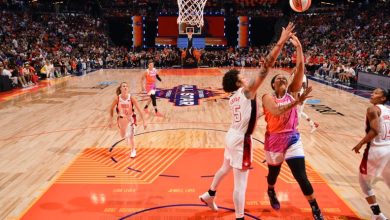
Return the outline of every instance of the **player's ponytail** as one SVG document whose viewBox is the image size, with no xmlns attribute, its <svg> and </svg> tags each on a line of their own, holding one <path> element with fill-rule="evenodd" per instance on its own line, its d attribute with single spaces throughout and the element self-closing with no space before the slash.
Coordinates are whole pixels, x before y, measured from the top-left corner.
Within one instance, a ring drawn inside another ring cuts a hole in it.
<svg viewBox="0 0 390 220">
<path fill-rule="evenodd" d="M 119 96 L 121 93 L 120 87 L 121 89 L 121 84 L 117 87 L 116 92 L 116 94 Z"/>
</svg>

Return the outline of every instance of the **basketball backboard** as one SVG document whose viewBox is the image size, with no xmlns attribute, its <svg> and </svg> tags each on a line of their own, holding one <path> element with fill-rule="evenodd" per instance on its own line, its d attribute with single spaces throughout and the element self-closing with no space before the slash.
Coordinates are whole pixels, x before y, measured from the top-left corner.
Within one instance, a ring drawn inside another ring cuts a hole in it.
<svg viewBox="0 0 390 220">
<path fill-rule="evenodd" d="M 179 33 L 180 35 L 184 35 L 190 32 L 194 34 L 195 35 L 201 35 L 202 31 L 201 32 L 201 28 L 184 23 L 179 23 Z"/>
</svg>

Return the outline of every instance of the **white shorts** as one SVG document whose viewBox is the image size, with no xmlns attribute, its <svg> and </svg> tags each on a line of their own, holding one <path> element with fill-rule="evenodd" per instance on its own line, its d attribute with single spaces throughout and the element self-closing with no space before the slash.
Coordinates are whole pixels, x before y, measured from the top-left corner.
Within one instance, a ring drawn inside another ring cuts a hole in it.
<svg viewBox="0 0 390 220">
<path fill-rule="evenodd" d="M 146 84 L 145 87 L 147 94 L 148 95 L 154 95 L 156 92 L 156 85 L 154 84 Z"/>
<path fill-rule="evenodd" d="M 282 164 L 284 160 L 292 159 L 297 158 L 304 158 L 304 154 L 303 145 L 301 140 L 300 138 L 297 142 L 291 145 L 287 148 L 285 152 L 277 152 L 265 151 L 265 155 L 267 163 L 267 164 L 274 165 L 278 165 Z"/>
<path fill-rule="evenodd" d="M 225 137 L 226 145 L 224 155 L 224 157 L 230 161 L 230 166 L 234 168 L 242 170 L 246 170 L 250 168 L 252 163 L 253 156 L 252 151 L 252 137 L 231 129 L 230 128 Z"/>
<path fill-rule="evenodd" d="M 373 177 L 380 177 L 386 175 L 384 174 L 390 175 L 390 146 L 369 146 L 365 149 L 364 153 L 360 166 L 360 172 L 361 174 Z"/>
</svg>

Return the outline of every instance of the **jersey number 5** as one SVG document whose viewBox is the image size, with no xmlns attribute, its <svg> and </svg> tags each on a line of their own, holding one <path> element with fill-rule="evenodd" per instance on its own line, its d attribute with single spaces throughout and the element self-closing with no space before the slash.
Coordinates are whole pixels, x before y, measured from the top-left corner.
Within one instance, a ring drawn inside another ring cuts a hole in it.
<svg viewBox="0 0 390 220">
<path fill-rule="evenodd" d="M 234 120 L 235 122 L 239 122 L 241 121 L 241 117 L 240 106 L 238 105 L 234 106 L 233 105 L 233 110 Z"/>
</svg>

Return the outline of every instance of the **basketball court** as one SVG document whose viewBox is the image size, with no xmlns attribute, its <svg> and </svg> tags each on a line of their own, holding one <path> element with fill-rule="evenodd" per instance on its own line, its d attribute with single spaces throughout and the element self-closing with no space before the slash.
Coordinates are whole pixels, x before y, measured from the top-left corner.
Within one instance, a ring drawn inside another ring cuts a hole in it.
<svg viewBox="0 0 390 220">
<path fill-rule="evenodd" d="M 164 117 L 149 116 L 147 130 L 138 125 L 136 132 L 137 158 L 131 159 L 125 141 L 121 141 L 117 128 L 108 128 L 109 109 L 120 82 L 126 81 L 132 94 L 136 96 L 142 107 L 146 101 L 146 94 L 141 93 L 140 81 L 143 70 L 100 70 L 81 77 L 72 77 L 44 82 L 41 87 L 30 90 L 21 90 L 16 93 L 4 94 L 0 97 L 1 128 L 0 144 L 1 166 L 0 219 L 233 219 L 234 215 L 232 196 L 233 179 L 231 174 L 221 183 L 216 202 L 220 207 L 219 212 L 213 212 L 199 201 L 198 196 L 208 189 L 214 174 L 223 161 L 224 137 L 231 119 L 227 96 L 221 89 L 222 76 L 226 69 L 209 68 L 205 69 L 171 69 L 159 70 L 162 82 L 157 85 L 159 91 L 157 104 Z M 352 93 L 316 82 L 310 81 L 313 88 L 313 96 L 306 106 L 304 111 L 320 124 L 318 130 L 311 134 L 309 124 L 302 120 L 299 127 L 305 149 L 308 174 L 313 186 L 320 206 L 326 219 L 367 219 L 371 214 L 358 184 L 358 169 L 362 155 L 357 155 L 351 150 L 364 134 L 364 118 L 368 100 Z M 312 219 L 311 210 L 287 166 L 283 167 L 276 189 L 281 205 L 280 211 L 274 211 L 269 204 L 266 192 L 267 186 L 266 181 L 267 169 L 264 159 L 263 143 L 265 130 L 264 118 L 260 118 L 254 133 L 254 162 L 249 177 L 245 209 L 246 219 Z M 390 198 L 388 189 L 381 180 L 374 188 L 384 214 L 389 215 Z M 271 91 L 270 80 L 275 73 L 288 73 L 284 70 L 274 69 L 259 90 L 258 96 Z M 258 69 L 241 69 L 248 78 L 256 73 Z M 196 95 L 189 97 L 180 92 L 182 88 Z"/>
</svg>

